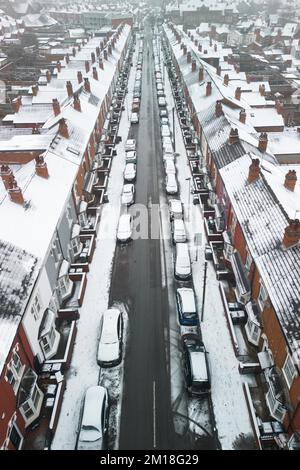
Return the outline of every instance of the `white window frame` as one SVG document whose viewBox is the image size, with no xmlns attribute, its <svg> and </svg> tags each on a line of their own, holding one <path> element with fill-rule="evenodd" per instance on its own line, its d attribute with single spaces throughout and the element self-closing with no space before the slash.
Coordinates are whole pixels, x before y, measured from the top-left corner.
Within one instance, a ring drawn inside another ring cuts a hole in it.
<svg viewBox="0 0 300 470">
<path fill-rule="evenodd" d="M 38 405 L 43 395 L 36 382 L 35 384 L 30 397 L 20 406 L 20 411 L 25 421 L 27 427 L 31 422 L 32 422 L 38 417 L 37 415 L 38 407 L 35 405 Z M 30 416 L 26 416 L 26 415 L 30 410 Z"/>
<path fill-rule="evenodd" d="M 84 210 L 84 212 L 79 213 L 78 218 L 79 223 L 82 228 L 84 228 L 87 224 L 87 214 Z"/>
<path fill-rule="evenodd" d="M 79 235 L 70 240 L 70 248 L 71 254 L 75 257 L 80 254 L 80 253 L 82 249 L 82 246 Z"/>
<path fill-rule="evenodd" d="M 70 276 L 66 274 L 58 279 L 58 287 L 60 294 L 60 296 L 63 300 L 69 292 L 70 282 L 71 282 L 69 277 Z"/>
<path fill-rule="evenodd" d="M 22 449 L 23 442 L 24 440 L 23 436 L 15 422 L 12 425 L 9 435 L 9 441 L 14 445 L 12 441 L 11 442 L 11 437 L 10 437 L 13 430 L 13 428 L 18 435 L 19 435 L 20 439 L 19 447 L 16 449 L 18 450 Z"/>
<path fill-rule="evenodd" d="M 5 380 L 10 383 L 13 389 L 15 394 L 17 393 L 21 380 L 25 366 L 23 365 L 19 356 L 17 352 L 15 351 L 14 351 L 11 359 L 7 365 L 7 371 L 5 376 Z M 9 378 L 7 374 L 10 373 L 11 377 Z M 16 367 L 15 361 L 16 360 L 17 365 Z"/>
<path fill-rule="evenodd" d="M 283 422 L 286 412 L 283 408 L 281 404 L 277 401 L 273 395 L 272 389 L 269 386 L 269 390 L 266 394 L 266 400 L 271 416 L 275 418 L 278 422 Z"/>
<path fill-rule="evenodd" d="M 256 345 L 260 344 L 259 343 L 260 338 L 261 334 L 261 328 L 257 325 L 249 318 L 245 326 L 245 328 L 249 338 L 251 338 L 252 342 Z M 257 333 L 256 331 L 257 329 Z"/>
<path fill-rule="evenodd" d="M 260 307 L 261 311 L 262 310 L 264 309 L 268 299 L 268 293 L 263 282 L 260 282 L 260 290 L 258 296 L 258 303 Z"/>
<path fill-rule="evenodd" d="M 32 316 L 33 316 L 35 321 L 38 321 L 40 317 L 40 314 L 42 310 L 42 304 L 40 296 L 38 292 L 37 292 L 33 300 L 30 311 L 31 311 Z"/>
<path fill-rule="evenodd" d="M 284 377 L 289 389 L 291 388 L 293 382 L 295 377 L 296 377 L 297 373 L 295 366 L 290 355 L 291 354 L 287 354 L 286 359 L 282 368 L 283 373 Z"/>
</svg>

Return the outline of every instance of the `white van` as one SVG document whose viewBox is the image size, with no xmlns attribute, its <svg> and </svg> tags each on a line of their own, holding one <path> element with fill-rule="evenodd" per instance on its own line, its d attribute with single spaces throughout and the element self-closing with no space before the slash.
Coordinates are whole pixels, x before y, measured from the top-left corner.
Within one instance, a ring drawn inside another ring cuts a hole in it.
<svg viewBox="0 0 300 470">
<path fill-rule="evenodd" d="M 172 226 L 173 236 L 173 242 L 176 243 L 182 243 L 186 242 L 187 236 L 186 238 L 186 233 L 184 223 L 182 219 L 175 219 L 173 222 Z"/>
<path fill-rule="evenodd" d="M 187 243 L 179 243 L 177 244 L 176 245 L 176 255 L 174 273 L 176 279 L 183 280 L 188 280 L 190 279 L 192 274 L 191 270 L 191 266 L 189 252 Z"/>
</svg>

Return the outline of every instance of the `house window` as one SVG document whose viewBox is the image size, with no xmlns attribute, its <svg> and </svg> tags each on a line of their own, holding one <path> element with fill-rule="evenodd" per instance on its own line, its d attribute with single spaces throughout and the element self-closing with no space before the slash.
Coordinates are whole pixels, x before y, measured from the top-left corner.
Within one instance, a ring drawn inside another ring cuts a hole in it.
<svg viewBox="0 0 300 470">
<path fill-rule="evenodd" d="M 37 321 L 39 319 L 41 310 L 41 303 L 39 294 L 37 293 L 33 301 L 31 308 L 31 313 L 33 316 L 35 321 Z"/>
<path fill-rule="evenodd" d="M 61 298 L 63 298 L 69 293 L 70 285 L 70 280 L 68 275 L 66 275 L 59 278 L 58 283 L 58 287 L 60 292 Z"/>
<path fill-rule="evenodd" d="M 251 255 L 249 251 L 247 252 L 247 256 L 245 264 L 245 270 L 248 274 L 249 273 L 251 268 L 252 262 L 253 260 Z"/>
<path fill-rule="evenodd" d="M 80 239 L 77 235 L 77 237 L 72 238 L 70 242 L 71 246 L 71 250 L 74 257 L 76 256 L 80 253 L 82 245 L 81 244 Z"/>
<path fill-rule="evenodd" d="M 11 360 L 7 366 L 6 376 L 5 377 L 7 382 L 11 384 L 15 393 L 17 392 L 20 381 L 22 376 L 23 368 L 21 361 L 18 354 L 14 352 Z"/>
<path fill-rule="evenodd" d="M 259 307 L 260 305 L 261 310 L 263 310 L 265 306 L 265 304 L 268 298 L 268 294 L 262 282 L 261 284 L 258 299 Z"/>
<path fill-rule="evenodd" d="M 21 448 L 23 440 L 22 436 L 20 432 L 15 424 L 14 423 L 11 429 L 9 437 L 10 441 L 15 448 L 15 449 L 19 450 Z"/>
<path fill-rule="evenodd" d="M 270 413 L 274 418 L 280 422 L 282 422 L 284 418 L 286 411 L 280 403 L 276 400 L 274 396 L 271 388 L 269 388 L 269 390 L 266 395 L 266 401 L 269 408 Z"/>
<path fill-rule="evenodd" d="M 283 368 L 283 373 L 288 386 L 290 388 L 293 382 L 294 378 L 296 374 L 296 369 L 292 360 L 289 354 L 288 354 L 285 361 Z"/>
<path fill-rule="evenodd" d="M 79 223 L 81 227 L 85 227 L 87 223 L 87 216 L 86 212 L 81 212 L 78 216 Z"/>
<path fill-rule="evenodd" d="M 38 415 L 42 394 L 38 387 L 36 383 L 35 384 L 31 392 L 31 394 L 25 402 L 20 406 L 20 410 L 25 420 L 27 425 L 29 425 Z"/>
</svg>

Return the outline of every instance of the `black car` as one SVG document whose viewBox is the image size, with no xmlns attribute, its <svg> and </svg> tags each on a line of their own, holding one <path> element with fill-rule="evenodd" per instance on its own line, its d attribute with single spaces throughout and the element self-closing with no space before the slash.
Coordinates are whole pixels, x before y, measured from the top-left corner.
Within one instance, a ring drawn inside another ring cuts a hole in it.
<svg viewBox="0 0 300 470">
<path fill-rule="evenodd" d="M 194 396 L 205 396 L 209 394 L 211 388 L 209 367 L 208 360 L 208 354 L 202 341 L 194 334 L 187 334 L 182 337 L 183 343 L 183 349 L 184 371 L 188 393 Z"/>
</svg>

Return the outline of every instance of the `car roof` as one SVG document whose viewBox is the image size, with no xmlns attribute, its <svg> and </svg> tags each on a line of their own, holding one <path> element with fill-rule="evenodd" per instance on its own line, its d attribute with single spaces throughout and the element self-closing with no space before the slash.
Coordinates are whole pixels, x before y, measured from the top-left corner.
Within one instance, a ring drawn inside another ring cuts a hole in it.
<svg viewBox="0 0 300 470">
<path fill-rule="evenodd" d="M 178 229 L 183 230 L 185 229 L 183 220 L 181 219 L 175 219 L 174 222 L 174 229 Z"/>
<path fill-rule="evenodd" d="M 130 214 L 123 214 L 120 216 L 119 223 L 119 228 L 123 228 L 127 226 L 130 222 L 130 218 L 131 218 Z"/>
<path fill-rule="evenodd" d="M 130 145 L 131 144 L 135 144 L 136 140 L 135 142 L 135 139 L 127 139 L 126 144 Z"/>
<path fill-rule="evenodd" d="M 195 298 L 193 289 L 189 288 L 179 288 L 178 287 L 177 292 L 180 296 L 183 305 L 185 310 L 188 312 L 192 312 L 196 311 L 196 309 Z"/>
<path fill-rule="evenodd" d="M 170 172 L 167 176 L 168 183 L 173 182 L 177 184 L 175 175 L 174 174 L 170 174 Z"/>
<path fill-rule="evenodd" d="M 189 351 L 191 370 L 192 375 L 192 379 L 196 381 L 207 381 L 208 379 L 208 374 L 206 362 L 205 352 L 197 351 Z"/>
<path fill-rule="evenodd" d="M 172 212 L 178 212 L 182 213 L 182 204 L 180 200 L 176 199 L 170 199 L 169 204 L 170 202 L 170 208 Z"/>
<path fill-rule="evenodd" d="M 118 338 L 117 326 L 119 317 L 120 317 L 120 311 L 117 309 L 113 308 L 105 311 L 103 315 L 103 323 L 101 335 L 101 342 L 112 342 L 117 340 Z"/>
<path fill-rule="evenodd" d="M 136 164 L 132 162 L 128 162 L 127 164 L 126 162 L 125 169 L 127 168 L 128 169 L 134 169 L 136 165 L 134 165 Z"/>
<path fill-rule="evenodd" d="M 92 427 L 96 429 L 102 434 L 102 426 L 101 428 L 102 415 L 101 411 L 103 401 L 107 393 L 106 388 L 101 386 L 93 386 L 88 388 L 85 395 L 84 408 L 81 425 L 81 427 L 86 426 Z"/>
<path fill-rule="evenodd" d="M 134 185 L 131 183 L 127 183 L 129 184 L 124 184 L 123 189 L 124 192 L 124 189 L 130 190 L 129 189 L 131 190 Z"/>
</svg>

